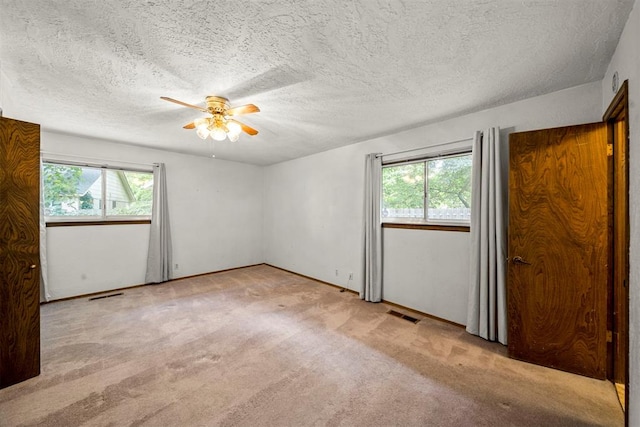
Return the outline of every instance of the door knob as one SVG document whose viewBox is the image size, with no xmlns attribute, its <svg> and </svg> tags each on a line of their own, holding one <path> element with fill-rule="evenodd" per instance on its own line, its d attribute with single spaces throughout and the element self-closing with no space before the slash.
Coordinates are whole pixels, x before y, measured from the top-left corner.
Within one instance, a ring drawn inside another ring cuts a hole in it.
<svg viewBox="0 0 640 427">
<path fill-rule="evenodd" d="M 521 257 L 519 256 L 515 256 L 512 260 L 513 264 L 520 264 L 531 265 L 531 263 L 525 260 Z"/>
<path fill-rule="evenodd" d="M 33 264 L 28 268 L 33 269 L 37 268 L 36 267 L 36 266 L 37 265 Z"/>
</svg>

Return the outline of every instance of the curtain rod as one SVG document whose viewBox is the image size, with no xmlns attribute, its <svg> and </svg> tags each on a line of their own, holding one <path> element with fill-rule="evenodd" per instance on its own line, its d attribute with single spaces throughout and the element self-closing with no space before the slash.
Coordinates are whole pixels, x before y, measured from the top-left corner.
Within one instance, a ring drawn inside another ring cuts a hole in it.
<svg viewBox="0 0 640 427">
<path fill-rule="evenodd" d="M 414 151 L 422 150 L 430 148 L 436 147 L 453 144 L 456 143 L 473 140 L 473 137 L 468 137 L 470 138 L 466 138 L 447 142 L 428 146 L 417 148 L 400 151 L 396 152 L 381 154 L 377 154 L 376 157 L 382 157 L 406 153 Z"/>
<path fill-rule="evenodd" d="M 48 155 L 58 156 L 68 158 L 74 158 L 83 160 L 94 161 L 103 163 L 107 162 L 131 164 L 132 165 L 152 167 L 158 165 L 158 163 L 153 163 L 149 164 L 147 163 L 133 162 L 121 160 L 101 158 L 97 158 L 86 156 L 80 156 L 71 154 L 57 153 L 51 152 L 41 151 L 41 155 L 47 156 Z"/>
</svg>

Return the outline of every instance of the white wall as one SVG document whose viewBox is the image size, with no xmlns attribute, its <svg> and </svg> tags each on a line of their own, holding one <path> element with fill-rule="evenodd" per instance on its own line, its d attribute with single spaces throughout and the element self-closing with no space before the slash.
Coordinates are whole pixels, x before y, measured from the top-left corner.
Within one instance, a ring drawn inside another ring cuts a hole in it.
<svg viewBox="0 0 640 427">
<path fill-rule="evenodd" d="M 144 283 L 149 232 L 149 225 L 122 225 L 116 226 L 51 227 L 47 229 L 48 291 L 51 299 L 55 299 L 92 293 Z"/>
<path fill-rule="evenodd" d="M 265 203 L 264 207 L 265 261 L 270 264 L 355 290 L 361 289 L 363 267 L 362 227 L 364 155 L 371 152 L 387 153 L 471 137 L 475 131 L 492 126 L 501 126 L 502 143 L 506 146 L 509 132 L 553 127 L 598 121 L 601 117 L 602 90 L 600 81 L 452 119 L 267 167 L 265 173 Z M 384 244 L 384 299 L 458 323 L 466 323 L 467 288 L 469 248 L 468 233 L 417 230 L 385 229 L 383 234 Z M 348 282 L 349 272 L 354 272 L 354 281 Z"/>
<path fill-rule="evenodd" d="M 611 83 L 614 72 L 618 71 L 620 82 L 629 79 L 629 125 L 630 135 L 629 144 L 630 224 L 630 279 L 629 283 L 630 309 L 629 329 L 630 343 L 629 374 L 630 378 L 629 401 L 629 426 L 640 426 L 640 245 L 640 194 L 638 190 L 640 186 L 640 51 L 637 44 L 640 39 L 640 4 L 636 1 L 628 20 L 614 55 L 602 82 L 603 92 L 602 108 L 604 112 L 614 97 Z"/>
<path fill-rule="evenodd" d="M 145 164 L 164 162 L 166 166 L 170 217 L 172 230 L 173 259 L 180 267 L 174 271 L 175 278 L 254 264 L 263 262 L 262 249 L 262 191 L 263 167 L 125 145 L 107 141 L 47 132 L 42 132 L 41 143 L 44 157 L 62 158 L 70 154 L 69 160 L 85 159 L 91 162 L 134 167 L 130 162 Z M 49 292 L 53 299 L 95 292 L 144 283 L 149 225 L 109 225 L 101 226 L 51 227 L 47 229 L 47 246 L 49 265 Z"/>
<path fill-rule="evenodd" d="M 4 74 L 2 68 L 2 64 L 0 60 L 0 109 L 2 109 L 4 117 L 9 117 L 6 113 L 12 109 L 11 102 L 8 91 L 9 87 L 9 82 Z"/>
<path fill-rule="evenodd" d="M 384 291 L 383 299 L 461 324 L 466 324 L 466 316 L 468 295 L 467 280 L 469 276 L 469 233 L 461 232 L 388 229 L 384 230 L 384 269 L 383 273 Z"/>
</svg>

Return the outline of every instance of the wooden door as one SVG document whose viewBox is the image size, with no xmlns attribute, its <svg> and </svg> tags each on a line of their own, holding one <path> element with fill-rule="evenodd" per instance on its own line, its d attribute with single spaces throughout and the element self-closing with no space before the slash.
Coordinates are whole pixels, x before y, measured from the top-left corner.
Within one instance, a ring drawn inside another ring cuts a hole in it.
<svg viewBox="0 0 640 427">
<path fill-rule="evenodd" d="M 40 374 L 39 263 L 39 182 L 40 126 L 0 117 L 0 389 Z"/>
<path fill-rule="evenodd" d="M 604 122 L 584 125 L 510 134 L 509 209 L 508 326 L 508 350 L 511 357 L 538 364 L 601 379 L 605 379 L 607 356 L 607 300 L 609 245 L 607 128 Z"/>
</svg>

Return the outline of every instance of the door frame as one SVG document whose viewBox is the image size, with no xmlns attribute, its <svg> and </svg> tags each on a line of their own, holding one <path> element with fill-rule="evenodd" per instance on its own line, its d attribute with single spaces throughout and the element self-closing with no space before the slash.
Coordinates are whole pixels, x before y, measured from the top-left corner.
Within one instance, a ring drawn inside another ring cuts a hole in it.
<svg viewBox="0 0 640 427">
<path fill-rule="evenodd" d="M 612 205 L 612 266 L 610 274 L 609 301 L 609 320 L 614 334 L 619 332 L 622 327 L 622 335 L 613 340 L 610 356 L 611 373 L 607 377 L 615 383 L 616 377 L 617 352 L 615 347 L 618 342 L 622 342 L 625 370 L 624 368 L 625 400 L 624 405 L 626 422 L 628 426 L 629 386 L 629 293 L 628 289 L 629 277 L 629 253 L 630 241 L 629 218 L 629 164 L 628 160 L 629 144 L 629 127 L 628 80 L 625 80 L 611 102 L 603 116 L 603 121 L 608 124 L 610 142 L 613 148 L 612 165 L 613 172 Z M 622 318 L 618 317 L 619 310 L 623 310 Z M 618 122 L 622 122 L 622 126 L 615 126 Z"/>
</svg>

